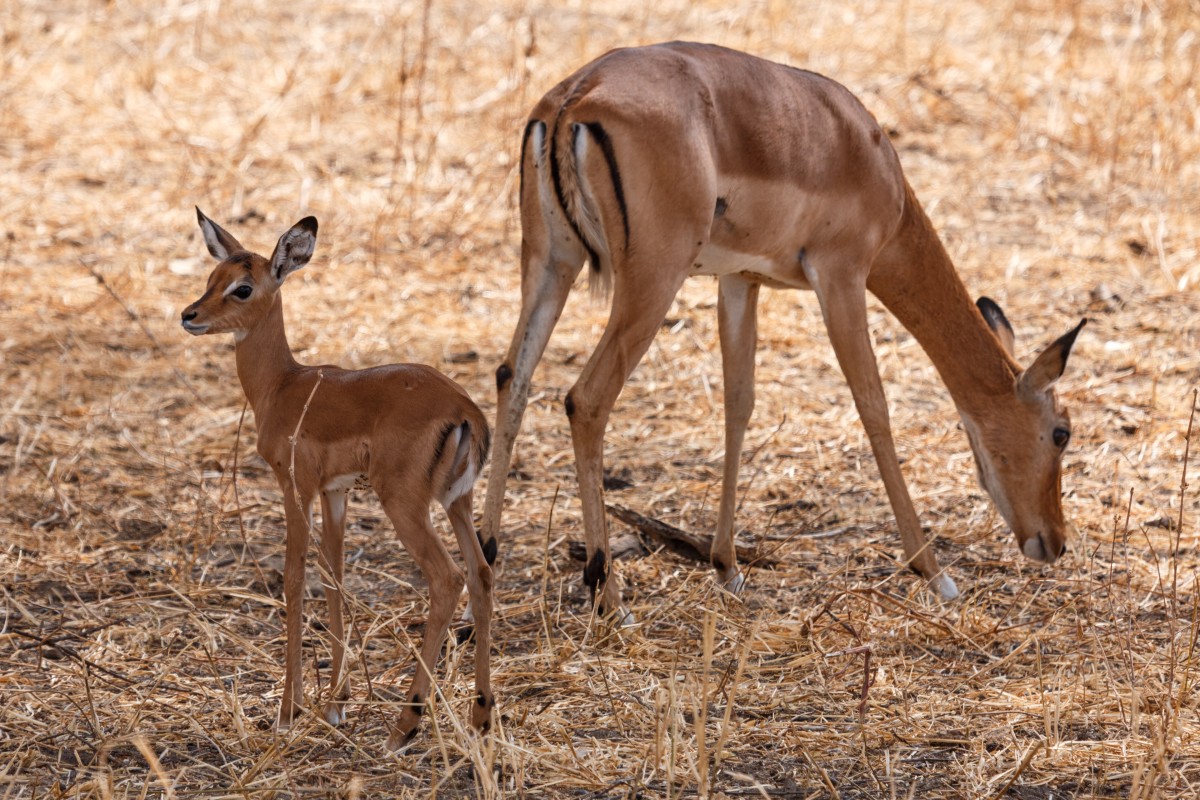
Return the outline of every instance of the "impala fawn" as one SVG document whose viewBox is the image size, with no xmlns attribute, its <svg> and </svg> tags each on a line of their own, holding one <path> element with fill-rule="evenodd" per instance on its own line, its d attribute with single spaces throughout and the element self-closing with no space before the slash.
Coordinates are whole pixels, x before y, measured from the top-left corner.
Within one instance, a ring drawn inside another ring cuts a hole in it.
<svg viewBox="0 0 1200 800">
<path fill-rule="evenodd" d="M 272 468 L 283 492 L 287 528 L 284 578 L 287 636 L 283 694 L 276 724 L 286 730 L 303 706 L 302 621 L 305 564 L 313 500 L 319 495 L 322 509 L 321 560 L 329 578 L 324 586 L 333 640 L 331 694 L 323 715 L 332 725 L 344 721 L 350 686 L 346 672 L 341 590 L 347 491 L 364 478 L 375 490 L 398 535 L 428 582 L 430 610 L 419 659 L 401 718 L 392 726 L 386 746 L 398 750 L 414 736 L 430 692 L 431 676 L 465 580 L 474 627 L 476 702 L 472 703 L 471 724 L 486 733 L 494 703 L 490 687 L 489 655 L 495 539 L 482 544 L 472 522 L 472 490 L 489 449 L 489 430 L 483 413 L 457 384 L 427 365 L 396 364 L 360 370 L 300 365 L 294 360 L 286 338 L 280 289 L 287 276 L 307 264 L 315 249 L 317 220 L 307 216 L 282 235 L 269 258 L 254 254 L 197 209 L 198 221 L 210 254 L 221 261 L 210 274 L 204 295 L 182 312 L 182 327 L 192 335 L 227 333 L 234 334 L 237 374 L 254 413 L 258 431 L 257 450 Z M 466 564 L 465 578 L 430 523 L 429 506 L 435 499 L 445 508 Z"/>
</svg>

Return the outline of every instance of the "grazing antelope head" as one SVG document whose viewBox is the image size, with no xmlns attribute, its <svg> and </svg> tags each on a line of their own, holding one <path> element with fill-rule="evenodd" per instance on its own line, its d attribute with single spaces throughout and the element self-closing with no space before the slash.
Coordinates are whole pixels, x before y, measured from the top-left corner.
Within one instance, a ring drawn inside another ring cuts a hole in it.
<svg viewBox="0 0 1200 800">
<path fill-rule="evenodd" d="M 1017 403 L 999 404 L 993 413 L 981 412 L 987 419 L 986 427 L 963 413 L 964 426 L 974 455 L 978 479 L 1015 536 L 1022 553 L 1033 560 L 1052 564 L 1065 550 L 1070 533 L 1062 511 L 1061 468 L 1063 454 L 1071 438 L 1070 415 L 1057 398 L 1052 387 L 1063 374 L 1071 349 L 1086 319 L 1041 352 L 1028 367 L 1015 375 L 1013 390 Z M 1007 355 L 1014 356 L 1014 329 L 997 303 L 985 297 L 977 301 L 978 308 Z"/>
</svg>

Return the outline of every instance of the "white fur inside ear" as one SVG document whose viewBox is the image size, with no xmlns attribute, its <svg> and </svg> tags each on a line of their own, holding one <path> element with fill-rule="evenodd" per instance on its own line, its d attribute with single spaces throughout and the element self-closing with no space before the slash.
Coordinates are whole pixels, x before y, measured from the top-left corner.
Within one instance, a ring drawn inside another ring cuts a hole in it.
<svg viewBox="0 0 1200 800">
<path fill-rule="evenodd" d="M 306 265 L 311 258 L 315 249 L 315 236 L 310 232 L 299 227 L 295 227 L 284 233 L 278 243 L 272 261 L 272 272 L 280 282 L 291 273 Z"/>
<path fill-rule="evenodd" d="M 215 258 L 222 260 L 229 258 L 232 255 L 222 242 L 215 225 L 211 221 L 206 218 L 201 221 L 200 225 L 205 244 L 210 254 Z"/>
</svg>

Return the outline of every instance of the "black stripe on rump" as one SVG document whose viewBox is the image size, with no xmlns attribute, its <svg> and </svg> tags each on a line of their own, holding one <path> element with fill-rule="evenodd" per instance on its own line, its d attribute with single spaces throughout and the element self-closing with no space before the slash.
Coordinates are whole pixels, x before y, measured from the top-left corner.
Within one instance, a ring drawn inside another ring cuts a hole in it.
<svg viewBox="0 0 1200 800">
<path fill-rule="evenodd" d="M 599 122 L 583 123 L 587 129 L 599 145 L 607 163 L 613 188 L 621 215 L 626 247 L 628 248 L 630 232 L 628 214 L 621 178 L 612 142 L 607 133 Z"/>
<path fill-rule="evenodd" d="M 491 432 L 490 427 L 485 423 L 483 429 L 479 438 L 477 456 L 478 454 L 478 465 L 481 470 L 486 462 L 490 451 L 491 441 Z"/>
<path fill-rule="evenodd" d="M 438 436 L 437 442 L 432 460 L 428 468 L 428 474 L 431 481 L 433 480 L 438 465 L 442 460 L 447 442 L 450 436 L 459 425 L 456 423 L 451 422 L 445 424 Z"/>
<path fill-rule="evenodd" d="M 541 124 L 544 129 L 544 123 L 536 119 L 530 119 L 527 124 L 524 133 L 521 144 L 519 168 L 519 198 L 524 198 L 525 178 L 525 167 L 528 145 L 535 127 Z M 543 142 L 544 140 L 544 130 L 543 132 Z"/>
</svg>

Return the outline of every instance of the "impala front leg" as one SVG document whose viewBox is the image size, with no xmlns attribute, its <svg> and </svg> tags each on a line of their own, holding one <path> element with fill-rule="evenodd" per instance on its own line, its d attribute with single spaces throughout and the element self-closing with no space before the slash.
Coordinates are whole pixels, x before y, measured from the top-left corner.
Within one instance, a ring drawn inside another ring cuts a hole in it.
<svg viewBox="0 0 1200 800">
<path fill-rule="evenodd" d="M 286 473 L 279 478 L 284 496 L 286 527 L 286 537 L 284 571 L 284 589 L 286 624 L 286 645 L 284 686 L 277 721 L 278 730 L 287 730 L 303 709 L 303 671 L 302 667 L 303 625 L 303 599 L 305 580 L 305 560 L 311 525 L 311 496 L 303 495 L 298 498 L 291 486 L 292 479 Z"/>
<path fill-rule="evenodd" d="M 719 281 L 718 317 L 724 384 L 725 450 L 722 489 L 716 532 L 711 553 L 711 561 L 721 581 L 731 592 L 739 593 L 745 580 L 738 567 L 734 542 L 734 523 L 741 452 L 746 428 L 754 407 L 754 364 L 757 329 L 757 304 L 759 285 L 739 275 L 725 275 Z"/>
<path fill-rule="evenodd" d="M 891 431 L 888 409 L 869 334 L 865 298 L 865 283 L 843 273 L 837 274 L 809 275 L 810 283 L 815 287 L 836 357 L 850 387 L 855 404 L 868 437 L 897 522 L 907 563 L 927 580 L 942 599 L 954 599 L 959 592 L 949 575 L 943 574 L 922 530 L 901 471 Z M 812 266 L 806 265 L 807 274 Z"/>
<path fill-rule="evenodd" d="M 350 684 L 346 673 L 345 638 L 343 615 L 342 590 L 344 571 L 344 539 L 347 491 L 343 489 L 322 492 L 322 514 L 323 522 L 321 544 L 324 592 L 330 621 L 330 632 L 333 638 L 332 649 L 332 669 L 330 681 L 330 697 L 324 708 L 324 716 L 329 725 L 339 725 L 346 720 L 345 702 L 350 698 Z"/>
</svg>

